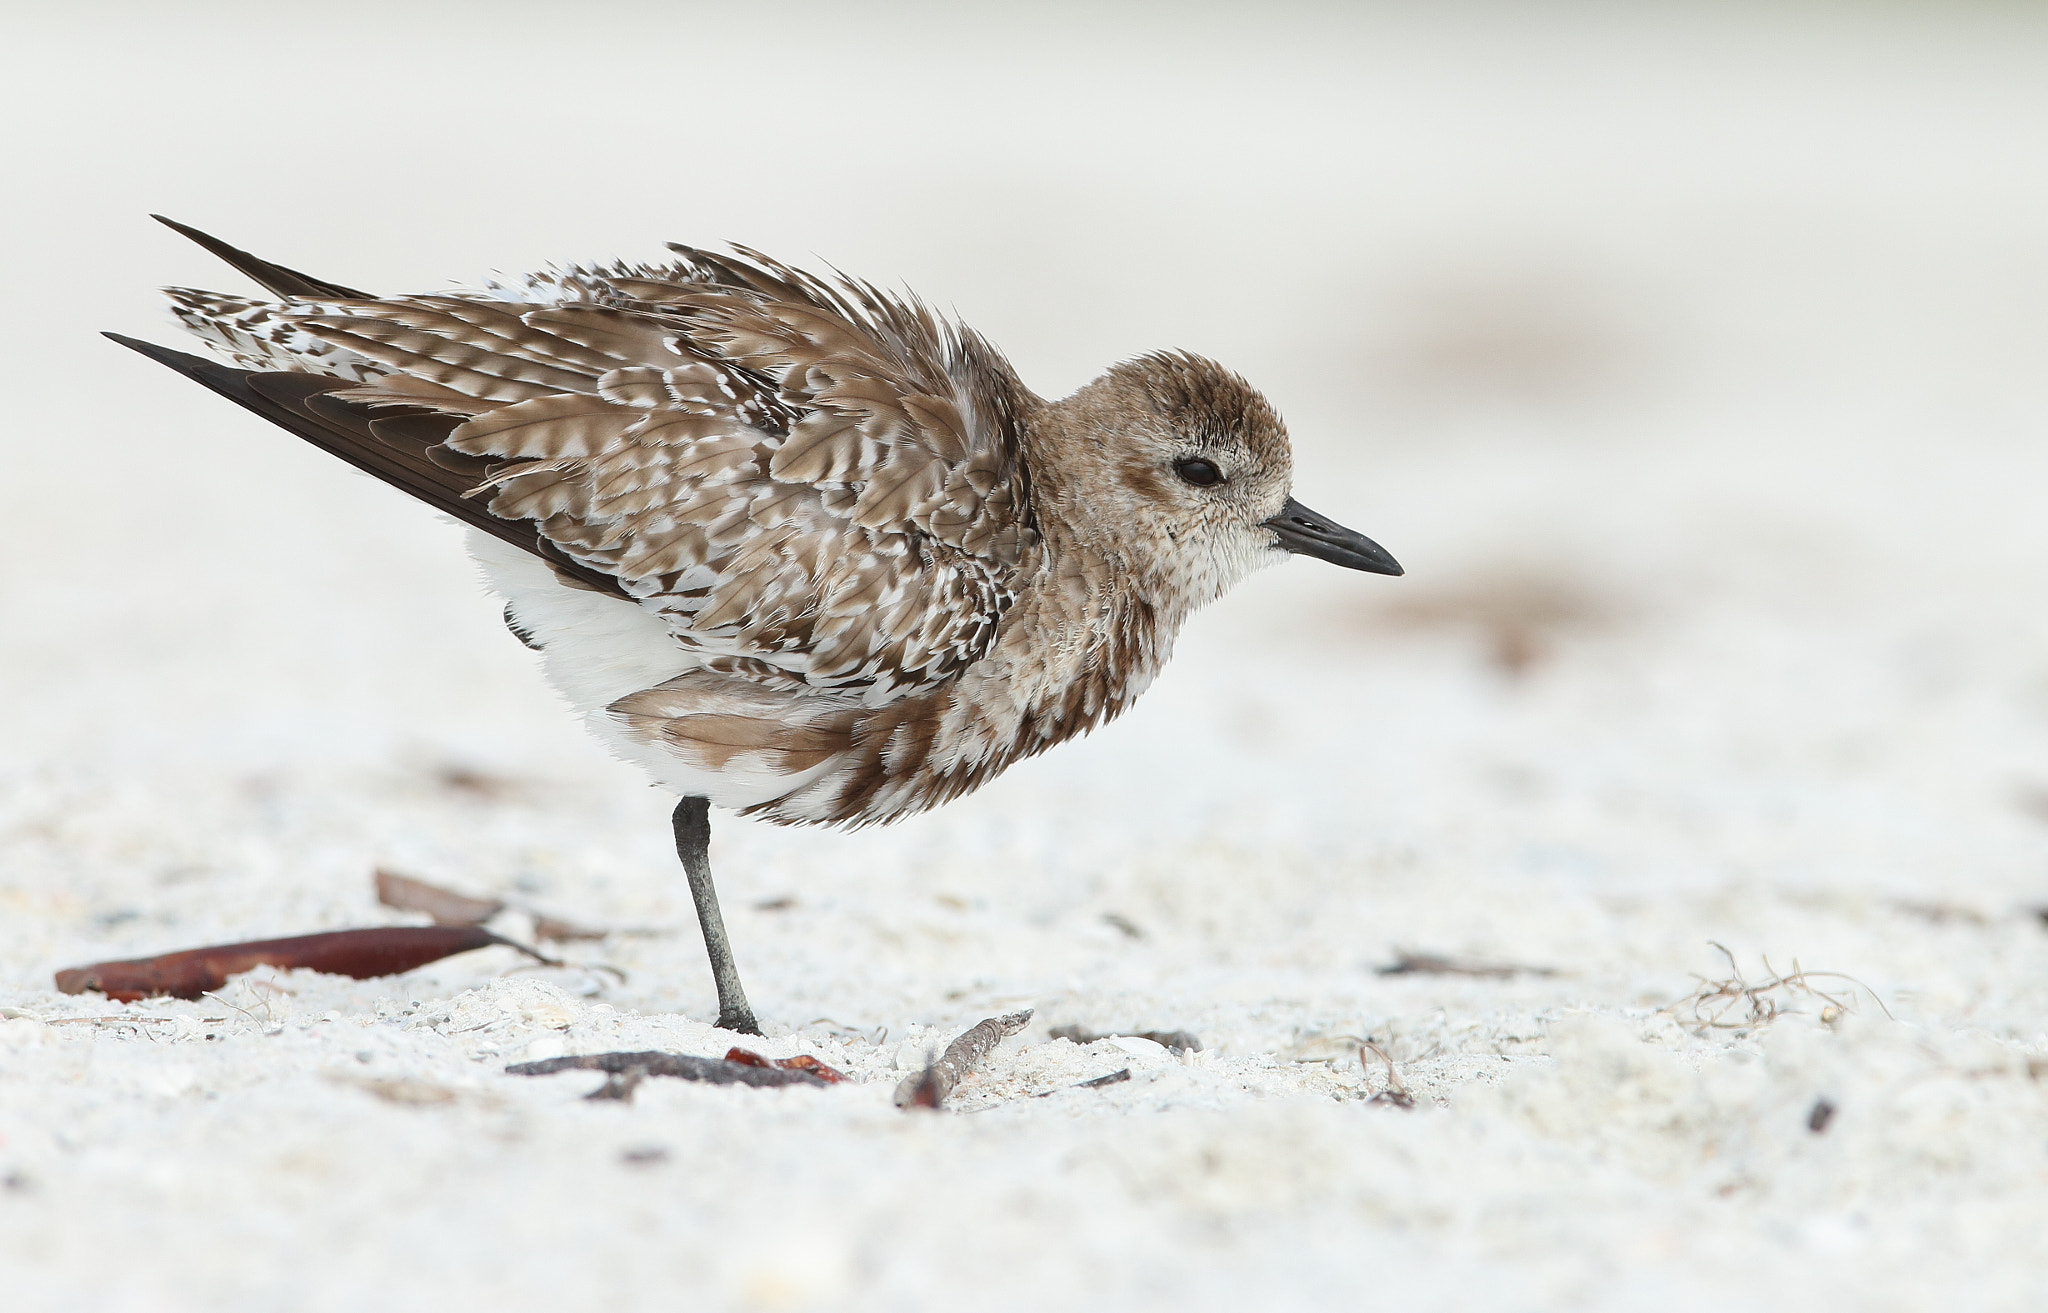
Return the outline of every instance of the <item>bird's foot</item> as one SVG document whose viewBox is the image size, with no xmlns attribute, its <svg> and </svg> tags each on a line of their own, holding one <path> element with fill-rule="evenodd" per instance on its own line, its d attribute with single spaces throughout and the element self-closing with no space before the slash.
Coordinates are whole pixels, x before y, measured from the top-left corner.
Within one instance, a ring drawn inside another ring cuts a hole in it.
<svg viewBox="0 0 2048 1313">
<path fill-rule="evenodd" d="M 742 1006 L 735 1008 L 722 1008 L 716 1024 L 718 1028 L 742 1034 L 759 1036 L 763 1034 L 754 1015 L 749 1007 Z"/>
</svg>

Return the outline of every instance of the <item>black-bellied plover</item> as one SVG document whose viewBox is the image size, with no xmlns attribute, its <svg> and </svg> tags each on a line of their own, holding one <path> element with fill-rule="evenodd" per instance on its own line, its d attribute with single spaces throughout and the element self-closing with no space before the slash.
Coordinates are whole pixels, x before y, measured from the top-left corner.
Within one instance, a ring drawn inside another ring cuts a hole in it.
<svg viewBox="0 0 2048 1313">
<path fill-rule="evenodd" d="M 610 749 L 682 796 L 673 825 L 713 968 L 723 1028 L 758 1034 L 727 943 L 707 858 L 710 803 L 782 823 L 855 826 L 892 821 L 964 795 L 1009 766 L 1118 715 L 1153 681 L 1186 617 L 1258 568 L 1294 553 L 1390 576 L 1402 569 L 1380 546 L 1293 501 L 1289 440 L 1268 401 L 1235 374 L 1199 356 L 1167 351 L 1124 362 L 1063 401 L 1042 401 L 977 333 L 860 280 L 815 277 L 740 246 L 732 256 L 675 245 L 670 263 L 570 266 L 475 290 L 383 298 L 299 274 L 164 219 L 257 282 L 274 300 L 169 288 L 175 317 L 234 366 L 108 334 L 465 524 L 512 633 L 540 653 L 547 677 Z"/>
</svg>

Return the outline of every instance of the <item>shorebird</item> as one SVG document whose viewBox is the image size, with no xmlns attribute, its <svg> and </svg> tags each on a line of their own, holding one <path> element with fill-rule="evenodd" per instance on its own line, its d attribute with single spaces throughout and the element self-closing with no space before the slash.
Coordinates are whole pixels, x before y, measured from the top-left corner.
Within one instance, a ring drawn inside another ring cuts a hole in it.
<svg viewBox="0 0 2048 1313">
<path fill-rule="evenodd" d="M 681 797 L 672 824 L 710 960 L 724 1029 L 759 1034 L 724 928 L 708 861 L 710 804 L 781 823 L 861 826 L 898 820 L 972 791 L 1008 767 L 1119 715 L 1157 676 L 1186 617 L 1257 569 L 1296 553 L 1380 575 L 1403 573 L 1385 549 L 1292 499 L 1290 445 L 1274 408 L 1237 374 L 1191 353 L 1161 352 L 1123 362 L 1063 401 L 1037 398 L 985 339 L 918 302 L 852 278 L 811 275 L 737 244 L 729 255 L 673 244 L 669 262 L 572 265 L 466 290 L 385 298 L 308 276 L 156 215 L 260 285 L 267 299 L 167 288 L 173 315 L 231 365 L 107 334 L 464 524 L 511 632 L 539 654 L 547 678 L 611 751 Z"/>
</svg>

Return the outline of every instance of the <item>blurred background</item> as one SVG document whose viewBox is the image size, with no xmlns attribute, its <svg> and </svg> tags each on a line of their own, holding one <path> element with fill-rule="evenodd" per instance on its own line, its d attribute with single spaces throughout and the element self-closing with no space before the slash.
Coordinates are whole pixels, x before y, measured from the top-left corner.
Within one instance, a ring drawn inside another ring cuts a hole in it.
<svg viewBox="0 0 2048 1313">
<path fill-rule="evenodd" d="M 934 1281 L 993 1306 L 1325 1307 L 1366 1280 L 1387 1302 L 1496 1308 L 1810 1308 L 2037 1307 L 2043 1181 L 2038 1083 L 2048 966 L 2048 7 L 2030 3 L 853 4 L 12 3 L 1 26 L 0 507 L 0 1211 L 26 1306 L 180 1308 L 506 1307 L 667 1306 L 681 1288 L 736 1308 L 938 1307 Z M 1396 580 L 1289 562 L 1194 619 L 1165 675 L 1127 717 L 934 814 L 853 836 L 718 819 L 713 857 L 749 994 L 781 1044 L 847 1053 L 874 1082 L 812 1104 L 669 1084 L 632 1110 L 497 1078 L 496 1061 L 590 1047 L 711 1047 L 712 997 L 659 795 L 564 716 L 481 589 L 454 527 L 97 334 L 176 340 L 158 285 L 249 290 L 152 210 L 324 279 L 395 293 L 723 239 L 915 291 L 985 332 L 1048 397 L 1135 353 L 1176 346 L 1219 357 L 1266 391 L 1293 429 L 1300 500 L 1382 541 L 1409 569 Z M 141 1007 L 164 1025 L 67 1026 L 112 1006 L 49 991 L 58 966 L 394 919 L 369 888 L 377 865 L 594 925 L 667 931 L 570 948 L 627 972 L 514 977 L 497 949 L 379 982 L 239 980 L 217 1044 L 212 1002 Z M 1683 996 L 1764 962 L 1852 974 L 1906 1026 L 1823 1035 L 1810 1014 L 1769 1034 L 1684 1028 Z M 904 1122 L 883 1097 L 926 1040 L 1030 1001 L 1039 1014 L 993 1115 Z M 1192 1030 L 1208 1048 L 1113 1087 L 1036 1100 L 1053 1025 Z M 429 1021 L 545 989 L 574 1030 Z M 1442 1116 L 1366 1105 L 1365 1035 Z M 420 1080 L 445 1107 L 395 1107 L 349 1081 Z M 1387 973 L 1415 952 L 1478 961 L 1491 975 Z"/>
<path fill-rule="evenodd" d="M 1475 872 L 1557 888 L 1828 888 L 1998 914 L 2043 895 L 2048 782 L 2048 166 L 2048 12 L 2026 4 L 808 5 L 371 3 L 16 6 L 4 47 L 7 420 L 0 451 L 10 544 L 0 556 L 0 760 L 23 854 L 12 876 L 21 906 L 65 907 L 110 832 L 165 871 L 313 860 L 232 855 L 252 795 L 342 807 L 333 877 L 418 842 L 416 821 L 332 795 L 488 770 L 588 789 L 560 823 L 587 831 L 599 796 L 635 799 L 601 868 L 663 867 L 662 807 L 561 717 L 480 592 L 451 526 L 95 336 L 103 328 L 174 341 L 155 286 L 242 287 L 234 274 L 145 217 L 163 211 L 285 264 L 371 290 L 424 291 L 562 260 L 661 256 L 663 242 L 730 240 L 914 290 L 984 331 L 1043 395 L 1063 395 L 1118 358 L 1167 346 L 1215 355 L 1268 392 L 1293 429 L 1301 499 L 1388 544 L 1410 571 L 1396 582 L 1296 563 L 1252 581 L 1189 628 L 1170 674 L 1128 720 L 891 839 L 723 830 L 793 887 L 843 854 L 933 851 L 1038 870 L 1057 852 L 1024 831 L 1049 808 L 1104 854 L 1089 880 L 1170 833 L 1322 853 L 1344 871 L 1419 861 L 1436 882 Z M 434 861 L 486 881 L 541 858 L 464 845 L 455 824 Z M 1451 937 L 1498 938 L 1477 918 Z"/>
</svg>

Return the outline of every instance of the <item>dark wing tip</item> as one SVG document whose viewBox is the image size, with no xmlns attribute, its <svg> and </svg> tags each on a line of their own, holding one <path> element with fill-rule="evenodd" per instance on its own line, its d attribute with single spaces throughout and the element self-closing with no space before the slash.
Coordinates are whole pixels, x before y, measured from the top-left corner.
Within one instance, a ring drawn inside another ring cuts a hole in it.
<svg viewBox="0 0 2048 1313">
<path fill-rule="evenodd" d="M 374 299 L 371 294 L 307 275 L 262 259 L 197 229 L 163 215 L 153 213 L 149 216 L 210 252 L 276 295 L 292 299 Z"/>
<path fill-rule="evenodd" d="M 435 459 L 430 446 L 446 433 L 423 434 L 379 416 L 359 404 L 341 402 L 325 394 L 352 386 L 347 380 L 302 372 L 245 370 L 108 331 L 103 336 L 176 371 L 302 439 L 467 524 L 479 528 L 539 557 L 560 575 L 570 576 L 595 591 L 629 597 L 618 580 L 569 557 L 560 547 L 540 537 L 532 522 L 501 520 L 467 495 L 488 468 L 478 469 L 473 461 L 445 462 Z"/>
<path fill-rule="evenodd" d="M 213 365 L 211 361 L 150 342 L 109 331 L 100 334 L 105 338 L 147 357 L 190 374 L 194 365 Z"/>
<path fill-rule="evenodd" d="M 203 246 L 217 241 L 201 231 L 159 213 L 152 212 L 149 217 Z"/>
</svg>

